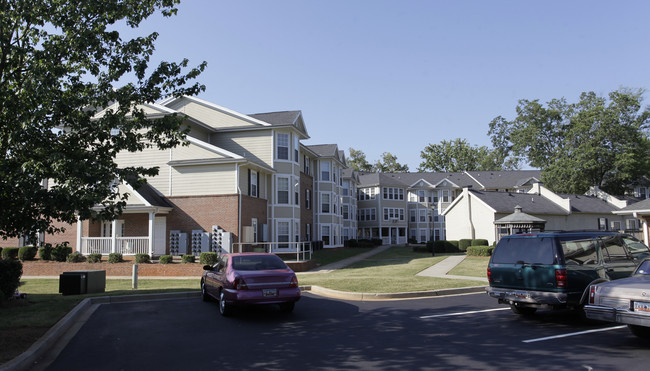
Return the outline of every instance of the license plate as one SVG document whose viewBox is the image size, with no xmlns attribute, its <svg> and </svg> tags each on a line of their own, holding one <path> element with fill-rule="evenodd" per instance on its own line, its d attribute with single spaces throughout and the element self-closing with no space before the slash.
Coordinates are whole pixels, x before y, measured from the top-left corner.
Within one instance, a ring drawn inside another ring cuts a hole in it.
<svg viewBox="0 0 650 371">
<path fill-rule="evenodd" d="M 263 289 L 263 296 L 266 297 L 272 297 L 277 296 L 277 289 Z"/>
<path fill-rule="evenodd" d="M 634 310 L 635 312 L 639 312 L 650 315 L 650 303 L 644 302 L 634 302 Z"/>
</svg>

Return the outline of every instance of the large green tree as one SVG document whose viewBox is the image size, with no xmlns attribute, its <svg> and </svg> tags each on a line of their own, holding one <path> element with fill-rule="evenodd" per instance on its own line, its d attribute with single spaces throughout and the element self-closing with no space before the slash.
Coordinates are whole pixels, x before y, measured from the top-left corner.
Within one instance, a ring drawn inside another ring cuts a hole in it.
<svg viewBox="0 0 650 371">
<path fill-rule="evenodd" d="M 583 193 L 591 186 L 597 186 L 613 194 L 623 194 L 629 185 L 649 174 L 650 145 L 647 134 L 647 129 L 650 122 L 650 109 L 642 108 L 643 90 L 620 89 L 609 94 L 607 98 L 599 96 L 592 92 L 582 93 L 578 103 L 567 103 L 565 99 L 553 99 L 544 106 L 537 101 L 521 100 L 517 107 L 517 116 L 512 122 L 498 116 L 490 124 L 490 134 L 495 147 L 508 156 L 510 161 L 526 163 L 543 171 L 542 179 L 549 188 L 557 192 Z"/>
<path fill-rule="evenodd" d="M 364 172 L 372 172 L 373 170 L 372 165 L 367 161 L 366 156 L 363 151 L 359 150 L 354 150 L 356 149 L 349 147 L 349 158 L 347 159 L 347 163 L 349 167 L 357 171 Z"/>
<path fill-rule="evenodd" d="M 443 140 L 438 144 L 430 144 L 421 151 L 421 155 L 422 161 L 417 171 L 451 172 L 470 171 L 487 171 L 502 170 L 505 168 L 511 169 L 515 166 L 505 166 L 503 162 L 504 158 L 500 154 L 499 150 L 493 150 L 485 146 L 472 146 L 464 139 L 458 138 L 452 141 Z"/>
<path fill-rule="evenodd" d="M 149 118 L 137 105 L 155 101 L 167 96 L 196 95 L 205 88 L 193 81 L 205 67 L 205 62 L 193 68 L 188 68 L 188 60 L 149 65 L 158 33 L 123 39 L 117 29 L 126 27 L 137 28 L 142 21 L 156 12 L 168 17 L 176 13 L 177 0 L 106 0 L 102 1 L 42 0 L 0 0 L 0 206 L 0 237 L 31 235 L 37 231 L 58 232 L 55 222 L 75 222 L 77 218 L 114 218 L 124 205 L 125 197 L 114 192 L 111 186 L 113 179 L 135 179 L 134 183 L 142 182 L 143 176 L 156 174 L 158 169 L 139 167 L 119 168 L 114 160 L 119 151 L 136 152 L 150 146 L 165 148 L 176 146 L 183 141 L 182 118 L 173 116 Z M 104 107 L 114 107 L 99 117 L 95 114 Z M 100 212 L 91 210 L 96 203 L 104 206 Z M 45 179 L 50 179 L 50 187 L 43 187 Z"/>
<path fill-rule="evenodd" d="M 385 152 L 381 154 L 381 159 L 376 161 L 376 162 L 373 166 L 373 171 L 378 172 L 385 173 L 389 173 L 408 172 L 409 170 L 408 165 L 401 164 L 397 161 L 397 157 L 389 152 Z"/>
</svg>

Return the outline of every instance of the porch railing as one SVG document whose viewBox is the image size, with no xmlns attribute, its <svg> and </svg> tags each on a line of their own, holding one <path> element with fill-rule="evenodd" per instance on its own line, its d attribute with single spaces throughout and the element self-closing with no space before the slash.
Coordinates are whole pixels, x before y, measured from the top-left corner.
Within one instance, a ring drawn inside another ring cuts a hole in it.
<svg viewBox="0 0 650 371">
<path fill-rule="evenodd" d="M 117 237 L 115 249 L 112 245 L 112 237 L 82 237 L 81 254 L 86 255 L 93 253 L 99 253 L 103 255 L 107 255 L 114 252 L 123 254 L 124 255 L 149 254 L 149 239 L 146 237 Z"/>
<path fill-rule="evenodd" d="M 295 255 L 297 261 L 311 260 L 313 250 L 312 243 L 307 241 L 308 242 L 269 242 L 247 243 L 232 243 L 232 253 L 247 252 L 263 252 L 272 253 L 278 255 Z"/>
</svg>

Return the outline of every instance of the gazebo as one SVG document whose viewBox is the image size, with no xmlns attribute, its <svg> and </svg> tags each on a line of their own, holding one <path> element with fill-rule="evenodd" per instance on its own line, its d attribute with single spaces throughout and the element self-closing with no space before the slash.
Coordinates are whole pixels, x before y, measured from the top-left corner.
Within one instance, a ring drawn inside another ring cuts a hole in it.
<svg viewBox="0 0 650 371">
<path fill-rule="evenodd" d="M 513 214 L 508 215 L 495 221 L 494 220 L 495 228 L 496 241 L 499 241 L 501 237 L 508 235 L 522 233 L 538 232 L 543 231 L 546 223 L 546 220 L 524 213 L 521 206 L 517 205 Z"/>
</svg>

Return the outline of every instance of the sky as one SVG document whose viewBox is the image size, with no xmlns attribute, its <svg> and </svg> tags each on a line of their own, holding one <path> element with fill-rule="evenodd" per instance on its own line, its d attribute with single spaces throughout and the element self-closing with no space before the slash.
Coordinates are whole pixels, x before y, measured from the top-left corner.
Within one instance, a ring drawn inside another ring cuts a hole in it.
<svg viewBox="0 0 650 371">
<path fill-rule="evenodd" d="M 206 60 L 208 68 L 198 78 L 207 88 L 200 98 L 244 114 L 294 110 L 301 110 L 310 138 L 304 144 L 335 144 L 349 156 L 349 147 L 363 151 L 371 164 L 379 160 L 383 152 L 389 152 L 415 172 L 422 161 L 420 153 L 428 145 L 461 138 L 473 145 L 491 147 L 488 124 L 499 115 L 511 121 L 515 116 L 519 99 L 538 100 L 543 103 L 562 96 L 569 102 L 578 102 L 581 92 L 592 91 L 603 96 L 619 88 L 650 89 L 650 1 L 550 0 L 541 1 L 335 0 L 320 1 L 312 0 L 183 0 L 178 7 L 178 15 L 171 18 L 152 17 L 138 29 L 138 33 L 158 32 L 155 59 L 177 61 L 188 58 L 192 67 Z M 650 93 L 646 93 L 645 106 L 650 100 Z"/>
</svg>

